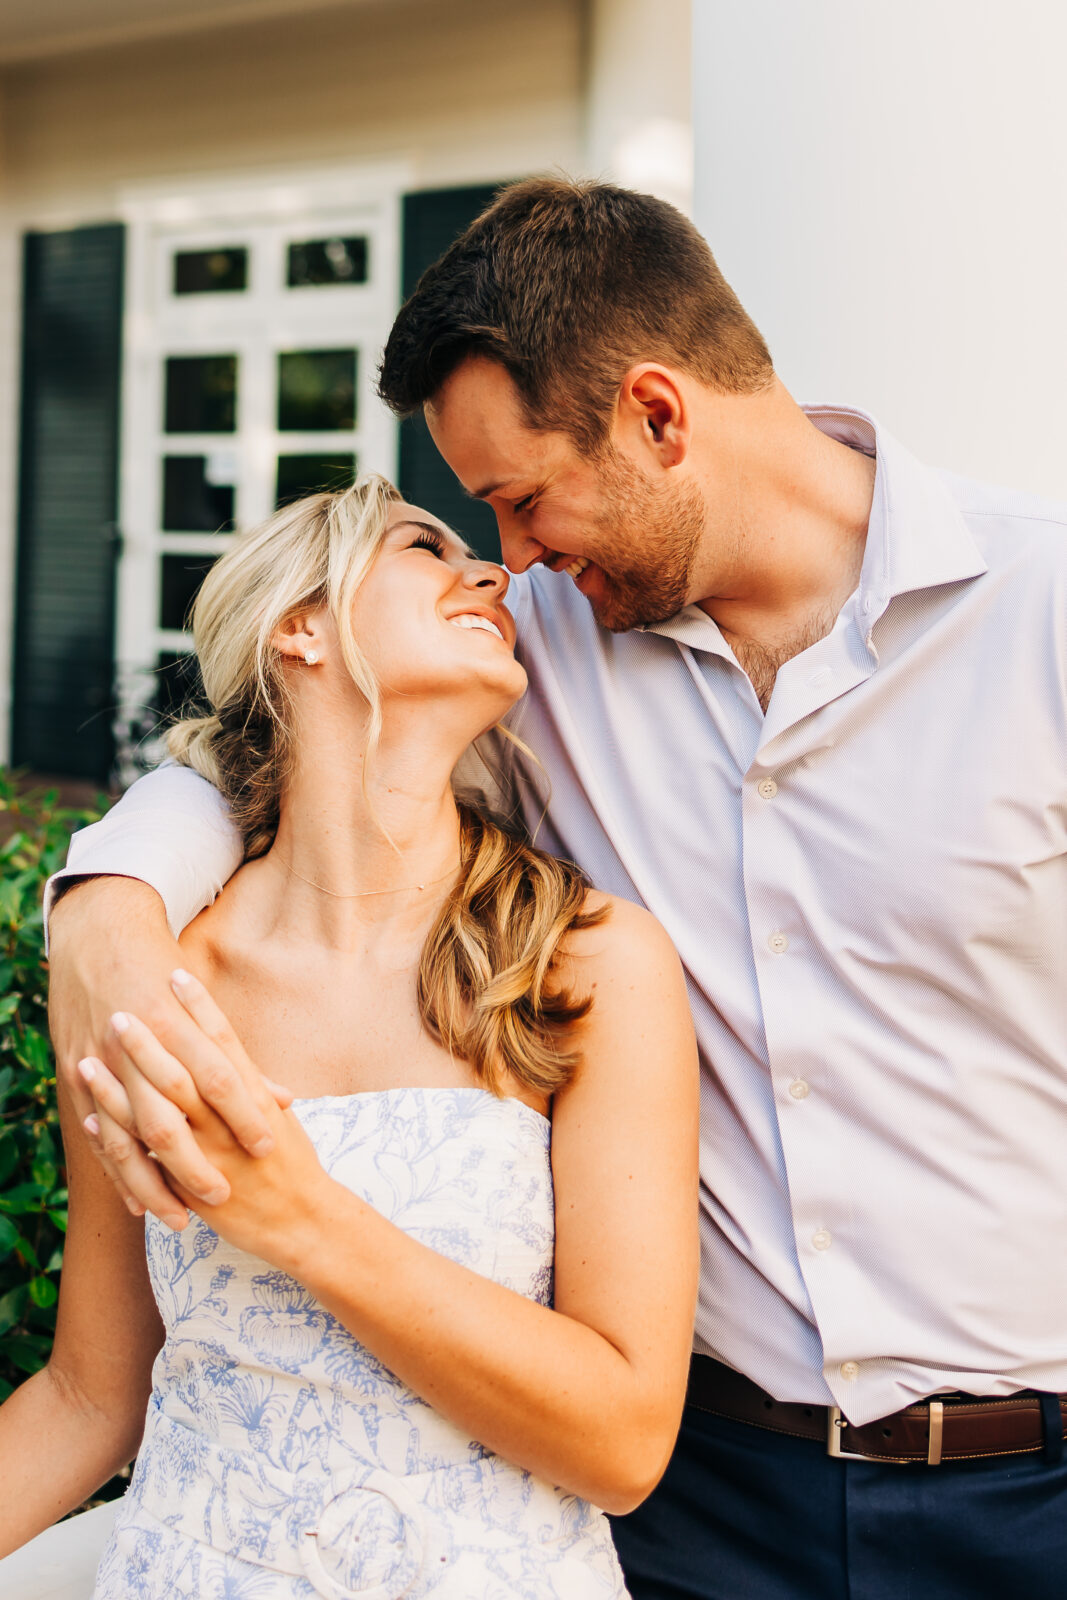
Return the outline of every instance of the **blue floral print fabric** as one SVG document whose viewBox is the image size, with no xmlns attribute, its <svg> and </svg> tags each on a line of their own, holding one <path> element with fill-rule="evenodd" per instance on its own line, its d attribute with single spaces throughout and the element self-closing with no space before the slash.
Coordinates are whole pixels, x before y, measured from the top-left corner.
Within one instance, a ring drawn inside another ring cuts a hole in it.
<svg viewBox="0 0 1067 1600">
<path fill-rule="evenodd" d="M 176 1234 L 149 1216 L 145 1227 L 149 1271 L 167 1335 L 155 1365 L 144 1443 L 97 1576 L 94 1600 L 419 1600 L 617 1600 L 627 1594 L 603 1513 L 483 1449 L 411 1391 L 291 1277 L 228 1245 L 200 1218 Z M 477 1089 L 408 1088 L 294 1102 L 294 1108 L 328 1172 L 414 1238 L 472 1270 L 545 1305 L 551 1304 L 554 1221 L 549 1122 L 525 1104 Z M 337 1240 L 337 1250 L 358 1252 L 358 1240 Z"/>
</svg>

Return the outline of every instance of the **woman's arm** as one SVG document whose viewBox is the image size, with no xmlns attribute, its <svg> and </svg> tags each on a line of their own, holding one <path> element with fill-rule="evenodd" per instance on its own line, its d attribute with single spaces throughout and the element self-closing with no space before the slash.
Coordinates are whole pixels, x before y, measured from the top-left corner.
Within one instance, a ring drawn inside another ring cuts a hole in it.
<svg viewBox="0 0 1067 1600">
<path fill-rule="evenodd" d="M 133 1005 L 171 1049 L 180 1054 L 196 1049 L 197 1039 L 168 985 L 168 975 L 182 957 L 175 936 L 215 896 L 242 860 L 242 843 L 223 797 L 193 770 L 170 763 L 138 780 L 102 820 L 73 836 L 65 869 L 50 880 L 44 905 L 50 938 L 50 1029 L 61 1074 L 82 1120 L 92 1105 L 76 1072 L 76 1061 L 91 1053 L 104 1057 L 121 1077 L 122 1055 L 111 1047 L 107 1019 L 119 1004 Z M 177 1218 L 183 1211 L 143 1148 L 130 1146 L 123 1168 L 104 1162 L 122 1197 L 163 1217 Z M 214 1086 L 208 1095 L 250 1149 L 259 1147 L 267 1128 L 225 1062 L 209 1060 L 203 1062 L 200 1081 Z M 218 1188 L 219 1180 L 189 1139 L 174 1151 L 173 1170 L 187 1187 L 204 1197 Z"/>
<path fill-rule="evenodd" d="M 554 1310 L 542 1307 L 429 1251 L 373 1214 L 357 1216 L 346 1205 L 329 1233 L 317 1228 L 314 1252 L 298 1270 L 307 1287 L 417 1393 L 493 1451 L 617 1514 L 629 1511 L 649 1494 L 667 1466 L 684 1402 L 698 1279 L 698 1065 L 686 991 L 677 955 L 662 929 L 646 912 L 617 901 L 608 922 L 582 936 L 576 972 L 594 991 L 594 1009 L 584 1025 L 584 1063 L 573 1084 L 554 1098 L 552 1143 L 556 1225 Z"/>
<path fill-rule="evenodd" d="M 49 1364 L 19 1387 L 0 1409 L 0 1558 L 12 1551 L 76 1507 L 131 1459 L 140 1441 L 151 1383 L 151 1365 L 164 1335 L 149 1285 L 144 1248 L 144 1225 L 127 1212 L 88 1147 L 65 1092 L 60 1089 L 60 1107 L 70 1191 L 69 1222 L 61 1280 L 56 1338 Z"/>
<path fill-rule="evenodd" d="M 694 1038 L 680 963 L 664 932 L 650 915 L 617 901 L 608 921 L 574 939 L 573 973 L 595 996 L 583 1029 L 584 1062 L 574 1082 L 554 1100 L 553 1145 L 557 1237 L 555 1310 L 543 1307 L 478 1275 L 412 1239 L 324 1173 L 299 1123 L 259 1098 L 275 1127 L 275 1153 L 252 1162 L 195 1094 L 188 1076 L 132 1018 L 123 1038 L 132 1060 L 188 1115 L 204 1151 L 231 1183 L 231 1199 L 201 1212 L 224 1237 L 292 1274 L 413 1389 L 485 1446 L 615 1513 L 631 1509 L 653 1488 L 668 1460 L 683 1404 L 698 1273 L 698 1073 Z M 241 1049 L 200 984 L 182 984 L 190 1011 L 235 1062 Z M 103 1112 L 128 1123 L 132 1113 L 113 1079 L 98 1067 L 94 1091 Z M 154 1128 L 163 1160 L 169 1135 L 164 1118 Z"/>
</svg>

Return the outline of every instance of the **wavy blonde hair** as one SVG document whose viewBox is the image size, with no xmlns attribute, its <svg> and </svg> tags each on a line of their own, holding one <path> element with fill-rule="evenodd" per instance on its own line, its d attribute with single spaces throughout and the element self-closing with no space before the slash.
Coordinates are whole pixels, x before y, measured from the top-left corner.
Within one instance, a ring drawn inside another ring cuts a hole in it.
<svg viewBox="0 0 1067 1600">
<path fill-rule="evenodd" d="M 309 608 L 326 608 L 337 629 L 343 662 L 369 707 L 368 766 L 380 739 L 382 715 L 380 691 L 352 628 L 353 598 L 384 543 L 390 504 L 402 498 L 391 483 L 369 473 L 343 493 L 314 495 L 289 506 L 239 539 L 208 573 L 192 611 L 194 642 L 210 714 L 183 718 L 167 734 L 170 755 L 208 779 L 224 795 L 243 837 L 246 861 L 264 854 L 273 844 L 292 760 L 295 719 L 290 683 L 272 639 L 287 619 Z M 510 1080 L 547 1095 L 568 1083 L 580 1060 L 573 1030 L 592 1002 L 575 994 L 559 968 L 566 935 L 603 921 L 604 911 L 586 909 L 587 882 L 577 867 L 537 849 L 483 810 L 459 802 L 461 873 L 425 941 L 418 970 L 417 997 L 423 1024 L 451 1053 L 469 1063 L 485 1087 L 502 1094 Z"/>
</svg>

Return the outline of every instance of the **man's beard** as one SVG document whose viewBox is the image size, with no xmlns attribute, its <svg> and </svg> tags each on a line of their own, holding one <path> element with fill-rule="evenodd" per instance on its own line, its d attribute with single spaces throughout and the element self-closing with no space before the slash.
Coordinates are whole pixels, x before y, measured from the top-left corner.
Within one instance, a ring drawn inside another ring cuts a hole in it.
<svg viewBox="0 0 1067 1600">
<path fill-rule="evenodd" d="M 674 615 L 688 602 L 693 564 L 707 516 L 699 488 L 692 482 L 657 489 L 625 458 L 613 453 L 601 480 L 601 507 L 588 544 L 606 551 L 604 562 L 590 552 L 590 558 L 600 569 L 602 592 L 588 597 L 597 622 L 612 631 L 623 632 L 639 625 L 650 625 Z"/>
</svg>

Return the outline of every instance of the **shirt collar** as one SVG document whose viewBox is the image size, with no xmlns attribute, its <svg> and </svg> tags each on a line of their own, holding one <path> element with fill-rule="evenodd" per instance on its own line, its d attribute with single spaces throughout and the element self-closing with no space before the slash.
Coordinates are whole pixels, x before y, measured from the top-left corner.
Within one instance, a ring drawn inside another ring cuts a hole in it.
<svg viewBox="0 0 1067 1600">
<path fill-rule="evenodd" d="M 865 551 L 856 601 L 869 628 L 897 595 L 976 577 L 988 570 L 962 516 L 937 473 L 919 462 L 867 413 L 844 406 L 804 406 L 807 416 L 823 433 L 876 459 L 876 477 Z M 706 651 L 730 656 L 716 624 L 697 604 L 688 605 L 674 616 L 644 629 Z"/>
<path fill-rule="evenodd" d="M 903 594 L 977 577 L 988 569 L 959 510 L 937 472 L 921 463 L 869 415 L 849 407 L 812 406 L 803 408 L 814 425 L 828 435 L 875 458 L 876 472 L 872 508 L 858 593 L 859 600 L 870 617 L 880 614 L 891 599 Z"/>
</svg>

